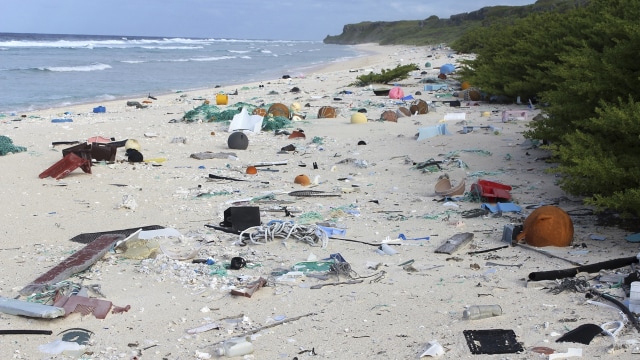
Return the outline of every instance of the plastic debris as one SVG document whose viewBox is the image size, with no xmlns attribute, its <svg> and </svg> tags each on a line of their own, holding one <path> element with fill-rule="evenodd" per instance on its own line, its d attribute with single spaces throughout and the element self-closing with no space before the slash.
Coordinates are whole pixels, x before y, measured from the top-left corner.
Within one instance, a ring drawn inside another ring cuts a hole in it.
<svg viewBox="0 0 640 360">
<path fill-rule="evenodd" d="M 65 311 L 63 308 L 59 307 L 30 302 L 2 297 L 0 297 L 0 312 L 7 314 L 23 316 L 29 317 L 46 318 L 48 319 L 60 317 L 65 315 Z"/>
<path fill-rule="evenodd" d="M 428 356 L 433 357 L 439 356 L 444 354 L 445 352 L 444 348 L 439 344 L 437 340 L 432 340 L 427 344 L 427 348 L 420 356 L 420 358 Z"/>
<path fill-rule="evenodd" d="M 27 150 L 27 148 L 22 146 L 18 146 L 14 145 L 12 140 L 9 137 L 5 136 L 0 136 L 0 155 L 2 156 L 6 155 L 10 153 L 16 153 L 23 152 Z"/>
<path fill-rule="evenodd" d="M 103 257 L 110 248 L 114 244 L 119 240 L 123 239 L 123 235 L 104 235 L 90 243 L 80 250 L 76 252 L 48 271 L 36 279 L 19 291 L 21 295 L 27 296 L 44 289 L 47 285 L 55 283 L 68 278 L 75 273 L 80 272 L 86 269 Z"/>
<path fill-rule="evenodd" d="M 73 342 L 64 341 L 59 339 L 43 345 L 41 345 L 38 347 L 40 351 L 49 354 L 61 354 L 68 351 L 82 351 L 86 346 Z"/>
<path fill-rule="evenodd" d="M 565 353 L 559 353 L 549 354 L 549 355 L 548 359 L 551 360 L 568 358 L 573 357 L 582 357 L 582 349 L 580 348 L 568 348 L 568 351 Z"/>
</svg>

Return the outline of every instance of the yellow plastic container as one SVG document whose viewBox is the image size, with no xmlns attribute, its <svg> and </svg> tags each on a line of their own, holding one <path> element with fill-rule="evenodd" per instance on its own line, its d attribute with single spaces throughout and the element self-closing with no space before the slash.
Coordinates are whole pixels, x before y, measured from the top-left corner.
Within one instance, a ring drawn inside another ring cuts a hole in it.
<svg viewBox="0 0 640 360">
<path fill-rule="evenodd" d="M 219 105 L 227 105 L 228 103 L 228 95 L 224 94 L 217 94 L 216 97 L 216 104 Z"/>
<path fill-rule="evenodd" d="M 351 123 L 354 124 L 360 124 L 367 123 L 367 117 L 363 113 L 355 112 L 351 117 Z"/>
</svg>

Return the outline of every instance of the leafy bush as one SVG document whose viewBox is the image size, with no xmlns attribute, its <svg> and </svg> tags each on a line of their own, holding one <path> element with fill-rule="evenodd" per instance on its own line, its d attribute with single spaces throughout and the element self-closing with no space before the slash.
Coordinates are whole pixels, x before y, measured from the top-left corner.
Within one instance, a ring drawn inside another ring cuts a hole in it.
<svg viewBox="0 0 640 360">
<path fill-rule="evenodd" d="M 361 75 L 357 77 L 357 81 L 349 85 L 351 86 L 366 86 L 372 84 L 386 84 L 391 82 L 405 79 L 409 77 L 410 72 L 420 69 L 416 64 L 409 64 L 407 65 L 399 65 L 392 69 L 382 69 L 380 73 L 370 73 L 365 75 Z"/>
<path fill-rule="evenodd" d="M 549 140 L 550 148 L 559 166 L 553 170 L 561 176 L 560 187 L 570 193 L 585 196 L 585 202 L 601 209 L 610 209 L 640 215 L 640 64 L 637 60 L 637 50 L 640 46 L 640 27 L 636 26 L 640 14 L 640 2 L 633 0 L 592 0 L 584 6 L 578 6 L 565 13 L 548 13 L 531 15 L 510 25 L 495 25 L 465 36 L 457 43 L 461 48 L 473 50 L 477 55 L 476 59 L 465 62 L 465 68 L 458 72 L 462 78 L 487 92 L 512 97 L 537 98 L 548 116 L 539 121 L 532 122 L 525 135 L 529 138 Z"/>
</svg>

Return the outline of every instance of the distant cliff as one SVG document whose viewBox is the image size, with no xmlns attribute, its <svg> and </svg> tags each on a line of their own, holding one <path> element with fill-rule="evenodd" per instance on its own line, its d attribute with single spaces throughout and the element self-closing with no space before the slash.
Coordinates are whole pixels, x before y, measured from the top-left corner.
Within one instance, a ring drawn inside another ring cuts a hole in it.
<svg viewBox="0 0 640 360">
<path fill-rule="evenodd" d="M 535 4 L 520 6 L 501 6 L 485 7 L 472 12 L 453 15 L 448 19 L 441 19 L 436 16 L 432 16 L 424 20 L 413 20 L 386 22 L 365 22 L 345 25 L 341 34 L 334 36 L 329 35 L 323 41 L 328 44 L 336 44 L 349 45 L 367 43 L 378 43 L 382 45 L 400 44 L 411 45 L 423 45 L 445 43 L 450 43 L 456 40 L 464 33 L 477 27 L 490 25 L 494 23 L 510 22 L 537 12 L 554 11 L 563 11 L 585 4 L 589 0 L 538 0 Z"/>
</svg>

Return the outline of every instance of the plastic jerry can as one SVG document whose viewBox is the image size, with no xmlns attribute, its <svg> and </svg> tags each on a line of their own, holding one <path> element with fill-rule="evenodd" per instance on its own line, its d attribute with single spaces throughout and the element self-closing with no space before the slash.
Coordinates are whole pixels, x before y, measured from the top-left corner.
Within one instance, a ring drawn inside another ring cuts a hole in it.
<svg viewBox="0 0 640 360">
<path fill-rule="evenodd" d="M 232 357 L 241 356 L 253 353 L 254 349 L 253 344 L 246 338 L 232 338 L 225 341 L 220 348 L 217 349 L 217 355 L 222 356 L 228 357 Z"/>
</svg>

